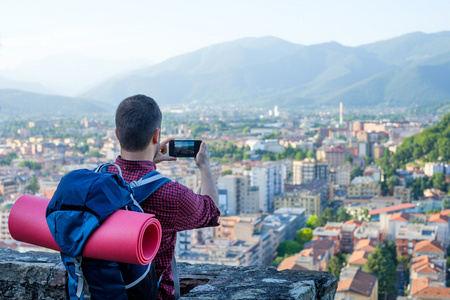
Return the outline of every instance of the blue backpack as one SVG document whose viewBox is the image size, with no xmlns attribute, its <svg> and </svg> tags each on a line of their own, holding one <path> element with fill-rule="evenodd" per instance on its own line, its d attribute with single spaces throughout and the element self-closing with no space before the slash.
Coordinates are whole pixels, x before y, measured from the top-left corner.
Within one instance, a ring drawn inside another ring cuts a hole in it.
<svg viewBox="0 0 450 300">
<path fill-rule="evenodd" d="M 122 177 L 120 167 L 115 164 L 108 163 L 100 166 L 93 171 L 85 169 L 76 170 L 69 173 L 62 178 L 47 208 L 46 219 L 53 237 L 62 251 L 61 258 L 66 268 L 68 275 L 68 295 L 71 300 L 80 299 L 128 299 L 127 294 L 133 295 L 132 288 L 145 279 L 147 287 L 151 285 L 154 290 L 152 295 L 157 295 L 158 280 L 152 263 L 146 266 L 93 259 L 82 258 L 82 250 L 88 238 L 111 214 L 120 209 L 143 212 L 139 204 L 165 183 L 171 181 L 155 171 L 149 173 L 138 181 L 134 181 L 128 184 Z M 108 173 L 106 169 L 111 166 L 116 166 L 120 174 Z M 146 294 L 152 294 L 147 289 Z"/>
</svg>

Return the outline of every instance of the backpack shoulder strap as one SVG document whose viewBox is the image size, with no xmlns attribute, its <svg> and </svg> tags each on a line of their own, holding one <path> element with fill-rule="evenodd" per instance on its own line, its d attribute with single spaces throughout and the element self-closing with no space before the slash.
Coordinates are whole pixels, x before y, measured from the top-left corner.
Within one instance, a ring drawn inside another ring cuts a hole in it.
<svg viewBox="0 0 450 300">
<path fill-rule="evenodd" d="M 139 204 L 143 201 L 164 184 L 171 180 L 156 171 L 152 171 L 140 179 L 139 180 L 130 182 L 130 185 L 134 192 L 134 198 Z"/>
</svg>

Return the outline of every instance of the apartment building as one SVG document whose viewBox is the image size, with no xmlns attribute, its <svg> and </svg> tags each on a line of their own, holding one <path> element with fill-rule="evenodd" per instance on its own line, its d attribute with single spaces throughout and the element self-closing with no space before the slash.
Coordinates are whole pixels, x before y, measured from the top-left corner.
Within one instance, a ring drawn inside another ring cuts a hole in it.
<svg viewBox="0 0 450 300">
<path fill-rule="evenodd" d="M 307 159 L 300 161 L 293 161 L 293 184 L 297 185 L 310 182 L 321 179 L 328 180 L 329 178 L 329 168 L 327 162 L 321 162 L 314 159 Z"/>
<path fill-rule="evenodd" d="M 253 167 L 251 171 L 250 181 L 252 186 L 257 186 L 259 189 L 259 211 L 264 212 L 268 212 L 270 213 L 274 211 L 274 196 L 280 194 L 284 192 L 284 184 L 285 164 L 277 162 L 264 162 L 262 165 Z"/>
<path fill-rule="evenodd" d="M 370 199 L 375 197 L 379 197 L 381 194 L 381 185 L 371 177 L 364 177 L 360 176 L 353 179 L 347 190 L 347 198 L 364 199 Z"/>
<path fill-rule="evenodd" d="M 437 226 L 430 226 L 422 224 L 408 224 L 407 226 L 402 226 L 397 230 L 395 238 L 396 238 L 397 251 L 398 255 L 403 256 L 412 256 L 414 248 L 417 243 L 421 241 L 428 240 L 432 241 L 436 240 L 437 232 Z"/>
<path fill-rule="evenodd" d="M 308 216 L 313 214 L 318 215 L 328 206 L 329 200 L 329 185 L 327 181 L 323 180 L 319 180 L 307 184 L 295 185 L 285 185 L 284 193 L 279 195 L 275 196 L 274 205 L 275 209 L 283 208 L 301 208 L 305 209 L 305 212 Z"/>
<path fill-rule="evenodd" d="M 254 215 L 260 213 L 259 198 L 259 188 L 250 186 L 250 178 L 247 176 L 227 175 L 218 178 L 218 186 L 219 190 L 223 190 L 227 192 L 224 194 L 226 198 L 226 210 L 225 214 L 231 216 L 244 214 L 245 215 Z"/>
<path fill-rule="evenodd" d="M 316 153 L 316 157 L 317 161 L 323 161 L 328 163 L 328 167 L 331 168 L 336 168 L 344 165 L 345 161 L 345 154 L 343 150 L 343 149 L 335 147 L 331 148 L 325 149 L 318 149 Z"/>
</svg>

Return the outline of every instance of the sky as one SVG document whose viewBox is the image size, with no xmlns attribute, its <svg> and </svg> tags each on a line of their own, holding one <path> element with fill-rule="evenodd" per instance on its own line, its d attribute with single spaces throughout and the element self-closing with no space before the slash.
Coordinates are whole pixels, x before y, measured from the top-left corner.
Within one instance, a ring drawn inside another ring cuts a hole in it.
<svg viewBox="0 0 450 300">
<path fill-rule="evenodd" d="M 206 46 L 247 37 L 275 36 L 297 44 L 309 45 L 333 41 L 349 46 L 356 46 L 395 37 L 417 31 L 428 33 L 450 30 L 450 1 L 446 0 L 375 0 L 307 0 L 166 0 L 162 1 L 146 0 L 88 0 L 69 1 L 43 0 L 0 0 L 0 71 L 13 69 L 23 64 L 59 55 L 77 55 L 98 59 L 120 61 L 138 60 L 156 63 L 177 55 L 196 50 Z"/>
</svg>

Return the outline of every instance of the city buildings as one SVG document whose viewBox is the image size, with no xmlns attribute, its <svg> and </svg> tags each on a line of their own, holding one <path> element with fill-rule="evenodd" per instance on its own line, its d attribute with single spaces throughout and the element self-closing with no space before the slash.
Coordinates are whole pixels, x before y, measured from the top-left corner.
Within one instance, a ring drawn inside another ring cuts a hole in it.
<svg viewBox="0 0 450 300">
<path fill-rule="evenodd" d="M 428 240 L 432 241 L 436 239 L 437 233 L 437 226 L 430 226 L 422 224 L 409 224 L 405 226 L 401 226 L 396 232 L 395 239 L 396 237 L 395 243 L 397 246 L 397 251 L 398 255 L 403 256 L 412 256 L 414 248 L 420 241 Z"/>
<path fill-rule="evenodd" d="M 340 148 L 334 147 L 335 148 L 323 149 L 318 149 L 316 153 L 317 162 L 318 161 L 323 161 L 328 163 L 328 167 L 331 168 L 336 168 L 344 165 L 345 159 L 345 155 L 344 150 Z"/>
<path fill-rule="evenodd" d="M 350 185 L 348 186 L 347 193 L 347 198 L 368 199 L 376 197 L 381 196 L 381 185 L 371 177 L 357 177 L 352 180 Z"/>
<path fill-rule="evenodd" d="M 250 186 L 250 177 L 246 176 L 226 175 L 218 178 L 218 189 L 226 192 L 222 193 L 226 198 L 226 208 L 225 214 L 230 216 L 237 215 L 254 215 L 260 213 L 259 188 Z"/>
<path fill-rule="evenodd" d="M 254 166 L 251 170 L 251 186 L 257 186 L 259 189 L 259 211 L 264 212 L 274 212 L 274 195 L 280 194 L 284 192 L 284 184 L 285 166 L 283 163 L 275 162 L 264 162 L 263 164 L 258 166 Z"/>
<path fill-rule="evenodd" d="M 321 179 L 328 180 L 329 176 L 329 170 L 327 162 L 321 162 L 314 159 L 307 159 L 300 161 L 293 161 L 293 184 L 296 185 L 310 182 Z"/>
<path fill-rule="evenodd" d="M 323 180 L 318 180 L 307 184 L 293 185 L 285 185 L 285 190 L 282 194 L 275 196 L 274 205 L 276 210 L 283 207 L 288 208 L 304 208 L 307 215 L 320 214 L 328 206 L 329 200 L 329 186 L 327 181 Z"/>
</svg>

